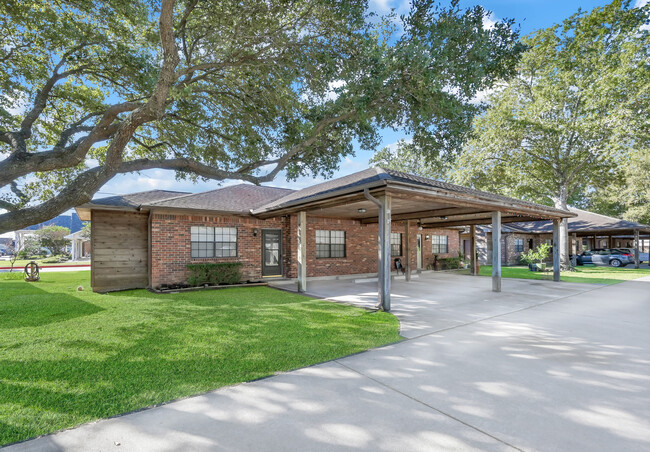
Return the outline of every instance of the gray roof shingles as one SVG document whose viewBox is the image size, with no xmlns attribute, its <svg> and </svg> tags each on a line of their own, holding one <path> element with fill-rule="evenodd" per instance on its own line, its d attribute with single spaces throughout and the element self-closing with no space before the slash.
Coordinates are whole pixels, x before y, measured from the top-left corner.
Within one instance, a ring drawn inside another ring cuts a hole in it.
<svg viewBox="0 0 650 452">
<path fill-rule="evenodd" d="M 187 192 L 183 192 L 162 190 L 152 190 L 123 195 L 117 195 L 109 197 L 92 200 L 88 204 L 92 206 L 128 207 L 136 208 L 142 205 L 188 194 Z"/>
<path fill-rule="evenodd" d="M 247 214 L 252 210 L 262 206 L 284 196 L 294 191 L 289 189 L 262 186 L 258 186 L 247 184 L 239 184 L 205 192 L 194 194 L 190 194 L 147 204 L 148 207 L 160 207 L 200 210 L 206 210 Z"/>
<path fill-rule="evenodd" d="M 636 229 L 649 230 L 650 226 L 634 222 L 619 219 L 587 211 L 570 207 L 569 211 L 578 215 L 576 217 L 568 219 L 568 226 L 569 232 L 588 231 L 599 231 L 632 230 Z M 554 229 L 551 221 L 536 221 L 532 222 L 511 223 L 510 226 L 517 229 L 522 232 L 547 233 L 551 233 Z"/>
<path fill-rule="evenodd" d="M 548 206 L 544 206 L 534 203 L 520 200 L 444 182 L 417 176 L 395 170 L 378 167 L 373 167 L 339 178 L 330 180 L 289 194 L 254 211 L 253 213 L 260 213 L 307 201 L 317 196 L 321 196 L 373 182 L 388 181 L 419 185 L 426 188 L 436 188 L 448 191 L 474 196 L 499 202 L 507 202 L 547 210 L 553 210 L 562 211 Z"/>
</svg>

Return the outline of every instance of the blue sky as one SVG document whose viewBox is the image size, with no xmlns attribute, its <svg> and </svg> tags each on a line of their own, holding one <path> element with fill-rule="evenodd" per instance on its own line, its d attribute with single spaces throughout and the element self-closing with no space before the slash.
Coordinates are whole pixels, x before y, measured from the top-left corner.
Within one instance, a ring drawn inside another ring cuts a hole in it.
<svg viewBox="0 0 650 452">
<path fill-rule="evenodd" d="M 469 7 L 479 4 L 493 13 L 489 19 L 496 20 L 506 18 L 514 18 L 524 36 L 538 29 L 548 27 L 561 21 L 580 9 L 589 10 L 599 6 L 604 6 L 609 1 L 585 0 L 483 0 L 479 2 L 468 0 L 461 0 L 461 7 Z M 151 170 L 138 174 L 131 174 L 118 176 L 104 186 L 96 196 L 100 197 L 154 189 L 164 189 L 197 192 L 218 188 L 220 184 L 216 181 L 202 182 L 194 184 L 186 181 L 176 181 L 173 172 L 161 170 Z M 338 177 L 368 168 L 368 161 L 372 156 L 372 152 L 358 151 L 355 156 L 342 161 L 334 177 Z M 388 13 L 393 7 L 398 14 L 408 10 L 408 2 L 397 0 L 370 0 L 370 8 L 379 13 Z M 281 174 L 275 181 L 266 185 L 290 188 L 300 188 L 320 182 L 323 179 L 303 178 L 295 182 L 287 182 Z M 383 130 L 381 147 L 392 145 L 403 138 L 408 138 L 405 134 L 391 130 Z M 238 181 L 223 181 L 221 185 L 241 183 Z M 648 0 L 636 0 L 637 6 Z"/>
</svg>

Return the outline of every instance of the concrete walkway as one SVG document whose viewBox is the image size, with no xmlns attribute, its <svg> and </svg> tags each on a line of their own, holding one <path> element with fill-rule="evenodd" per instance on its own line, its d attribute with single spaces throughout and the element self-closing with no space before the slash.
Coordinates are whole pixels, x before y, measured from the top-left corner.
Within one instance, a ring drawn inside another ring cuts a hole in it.
<svg viewBox="0 0 650 452">
<path fill-rule="evenodd" d="M 98 422 L 10 447 L 9 451 L 30 450 L 77 450 L 81 451 L 170 450 L 354 450 L 393 451 L 483 450 L 650 451 L 650 277 L 607 287 L 564 283 L 504 280 L 504 292 L 499 296 L 481 286 L 490 279 L 438 274 L 423 277 L 416 283 L 395 283 L 393 305 L 409 341 L 251 383 L 242 384 L 137 413 Z M 373 303 L 371 292 L 358 285 L 355 303 Z M 329 281 L 327 291 L 338 299 L 336 291 L 350 292 L 342 283 Z M 310 291 L 320 290 L 317 284 L 310 284 Z"/>
</svg>

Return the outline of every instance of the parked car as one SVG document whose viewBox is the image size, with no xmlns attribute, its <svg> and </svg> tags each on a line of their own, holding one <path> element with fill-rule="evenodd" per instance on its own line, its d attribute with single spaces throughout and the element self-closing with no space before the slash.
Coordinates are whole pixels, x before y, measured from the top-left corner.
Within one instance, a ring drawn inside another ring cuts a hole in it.
<svg viewBox="0 0 650 452">
<path fill-rule="evenodd" d="M 614 267 L 625 267 L 626 265 L 634 263 L 634 255 L 619 249 L 591 249 L 584 252 L 577 256 L 577 265 L 593 264 L 596 265 L 610 265 Z"/>
<path fill-rule="evenodd" d="M 639 262 L 649 262 L 649 253 L 640 252 L 639 254 L 639 258 L 640 258 Z M 634 262 L 635 249 L 631 248 L 617 248 L 627 253 L 632 254 L 633 258 L 632 261 Z"/>
</svg>

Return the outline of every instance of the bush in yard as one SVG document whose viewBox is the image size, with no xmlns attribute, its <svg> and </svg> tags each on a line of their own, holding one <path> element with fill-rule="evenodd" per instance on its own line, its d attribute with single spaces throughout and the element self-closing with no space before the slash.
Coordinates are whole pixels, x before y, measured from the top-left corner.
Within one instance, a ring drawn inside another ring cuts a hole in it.
<svg viewBox="0 0 650 452">
<path fill-rule="evenodd" d="M 240 282 L 242 278 L 241 269 L 242 264 L 238 262 L 229 263 L 212 263 L 188 264 L 187 267 L 190 272 L 188 279 L 188 284 L 195 286 L 206 284 L 214 285 L 223 284 L 235 284 Z"/>
<path fill-rule="evenodd" d="M 533 249 L 529 249 L 529 251 L 521 254 L 520 259 L 524 262 L 530 265 L 534 263 L 542 264 L 544 260 L 548 257 L 551 247 L 548 243 L 541 243 L 537 248 Z"/>
</svg>

